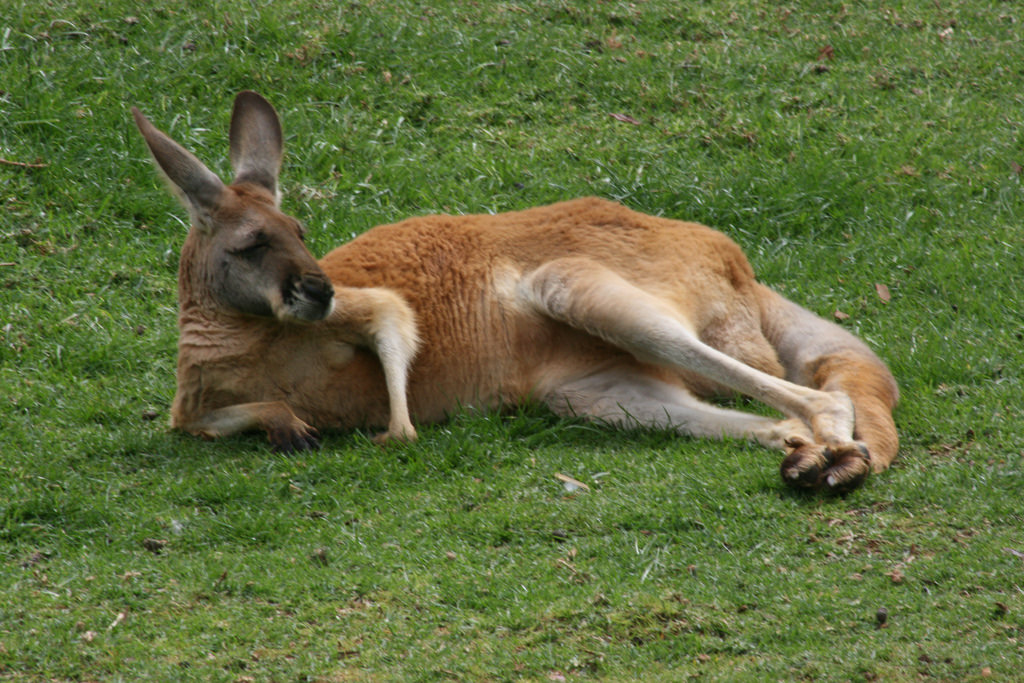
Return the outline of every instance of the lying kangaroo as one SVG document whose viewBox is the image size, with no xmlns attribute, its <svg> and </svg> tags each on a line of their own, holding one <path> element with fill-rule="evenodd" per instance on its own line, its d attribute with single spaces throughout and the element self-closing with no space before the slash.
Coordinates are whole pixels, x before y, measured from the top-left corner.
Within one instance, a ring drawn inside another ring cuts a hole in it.
<svg viewBox="0 0 1024 683">
<path fill-rule="evenodd" d="M 897 453 L 898 439 L 891 413 L 899 393 L 888 368 L 858 339 L 758 283 L 741 249 L 723 234 L 701 225 L 640 214 L 612 202 L 589 198 L 499 215 L 426 216 L 372 229 L 316 261 L 303 244 L 303 226 L 279 210 L 278 178 L 283 150 L 281 126 L 272 105 L 254 92 L 241 92 L 235 102 L 230 129 L 230 158 L 237 177 L 229 186 L 133 108 L 134 118 L 157 164 L 189 212 L 193 224 L 180 254 L 178 386 L 172 409 L 172 427 L 211 438 L 262 428 L 277 449 L 316 448 L 319 428 L 388 427 L 378 440 L 416 438 L 410 415 L 420 422 L 437 422 L 464 406 L 498 407 L 538 400 L 559 415 L 587 417 L 620 426 L 644 425 L 702 437 L 741 437 L 787 451 L 780 470 L 787 484 L 843 492 L 861 484 L 870 471 L 886 470 Z M 702 399 L 734 392 L 746 394 L 782 412 L 786 418 L 774 419 L 712 405 Z"/>
</svg>

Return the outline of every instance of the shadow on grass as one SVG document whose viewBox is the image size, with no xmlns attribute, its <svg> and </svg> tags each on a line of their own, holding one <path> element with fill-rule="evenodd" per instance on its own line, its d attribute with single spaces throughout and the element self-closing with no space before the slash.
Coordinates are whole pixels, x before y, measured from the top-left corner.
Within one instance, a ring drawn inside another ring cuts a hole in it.
<svg viewBox="0 0 1024 683">
<path fill-rule="evenodd" d="M 607 467 L 641 467 L 646 452 L 664 469 L 664 455 L 669 455 L 671 471 L 652 474 L 636 471 L 628 476 L 690 478 L 698 491 L 711 487 L 700 482 L 720 480 L 741 492 L 772 495 L 793 503 L 812 506 L 846 496 L 828 496 L 787 486 L 777 474 L 780 457 L 770 450 L 744 441 L 718 441 L 680 436 L 667 430 L 640 428 L 621 429 L 590 421 L 560 418 L 538 403 L 507 411 L 469 411 L 457 413 L 445 422 L 419 426 L 419 439 L 413 443 L 392 443 L 381 448 L 372 441 L 374 430 L 325 431 L 320 450 L 291 453 L 275 452 L 262 434 L 250 433 L 209 441 L 152 424 L 134 432 L 111 436 L 84 452 L 95 467 L 131 474 L 149 470 L 152 475 L 186 480 L 226 471 L 275 473 L 283 477 L 298 476 L 309 485 L 346 483 L 373 490 L 394 485 L 423 485 L 429 482 L 467 476 L 483 477 L 503 468 L 520 468 L 531 463 L 580 462 L 609 463 Z"/>
</svg>

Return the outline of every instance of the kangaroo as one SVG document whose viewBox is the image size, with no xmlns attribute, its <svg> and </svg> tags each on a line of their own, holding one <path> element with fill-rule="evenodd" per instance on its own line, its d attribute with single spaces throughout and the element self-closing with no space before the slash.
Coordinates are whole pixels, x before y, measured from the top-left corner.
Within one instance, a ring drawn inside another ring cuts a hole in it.
<svg viewBox="0 0 1024 683">
<path fill-rule="evenodd" d="M 844 493 L 862 484 L 870 472 L 885 471 L 898 452 L 898 438 L 892 415 L 899 389 L 886 365 L 859 339 L 759 283 L 741 249 L 727 236 L 703 225 L 642 214 L 610 201 L 587 198 L 497 215 L 424 216 L 374 228 L 316 260 L 303 243 L 304 226 L 281 211 L 278 181 L 283 151 L 282 129 L 275 109 L 260 95 L 245 90 L 235 100 L 228 138 L 234 181 L 229 185 L 132 107 L 133 117 L 156 163 L 192 219 L 180 258 L 177 390 L 171 412 L 171 427 L 207 438 L 263 429 L 275 448 L 286 451 L 319 447 L 319 429 L 385 428 L 376 441 L 416 439 L 414 423 L 434 423 L 469 405 L 491 409 L 538 401 L 559 415 L 588 418 L 620 427 L 647 426 L 700 437 L 748 439 L 785 452 L 780 469 L 784 482 L 798 488 Z M 742 393 L 781 412 L 776 419 L 711 404 L 707 398 Z"/>
</svg>

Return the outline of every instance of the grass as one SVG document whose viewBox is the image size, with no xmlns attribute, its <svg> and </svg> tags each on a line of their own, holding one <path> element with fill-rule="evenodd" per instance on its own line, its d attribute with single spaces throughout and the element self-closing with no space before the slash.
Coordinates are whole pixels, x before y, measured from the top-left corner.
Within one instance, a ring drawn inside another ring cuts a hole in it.
<svg viewBox="0 0 1024 683">
<path fill-rule="evenodd" d="M 745 0 L 700 3 L 543 1 L 526 3 L 294 2 L 14 2 L 0 7 L 0 159 L 0 176 L 0 678 L 11 680 L 345 681 L 350 680 L 1015 680 L 1024 666 L 1024 428 L 1022 278 L 1024 13 L 1013 3 L 985 0 L 773 3 Z M 273 453 L 254 435 L 209 444 L 166 430 L 175 363 L 175 256 L 183 238 L 182 213 L 158 182 L 127 111 L 134 104 L 226 176 L 226 129 L 233 93 L 259 89 L 282 113 L 290 153 L 282 176 L 286 208 L 306 222 L 317 254 L 374 225 L 418 213 L 501 211 L 587 194 L 618 199 L 641 211 L 708 222 L 743 244 L 762 279 L 828 318 L 836 311 L 890 363 L 904 390 L 897 416 L 904 447 L 894 468 L 843 499 L 790 494 L 779 481 L 776 456 L 757 448 L 561 422 L 530 406 L 510 415 L 468 414 L 422 430 L 418 444 L 379 450 L 361 433 L 328 435 L 322 451 L 289 457 Z M 590 493 L 567 493 L 553 474 L 567 473 L 591 485 Z"/>
</svg>

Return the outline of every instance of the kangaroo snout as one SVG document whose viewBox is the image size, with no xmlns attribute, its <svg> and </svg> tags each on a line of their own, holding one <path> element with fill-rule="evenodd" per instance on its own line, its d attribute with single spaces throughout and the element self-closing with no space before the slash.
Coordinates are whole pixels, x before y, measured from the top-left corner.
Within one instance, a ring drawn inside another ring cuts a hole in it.
<svg viewBox="0 0 1024 683">
<path fill-rule="evenodd" d="M 306 321 L 315 321 L 324 319 L 333 311 L 334 303 L 334 288 L 330 281 L 322 273 L 304 273 L 293 281 L 283 294 L 284 303 L 291 317 Z"/>
<path fill-rule="evenodd" d="M 334 289 L 332 284 L 324 275 L 317 273 L 308 273 L 303 275 L 300 281 L 300 287 L 303 293 L 314 302 L 325 305 L 332 301 L 334 297 Z"/>
</svg>

